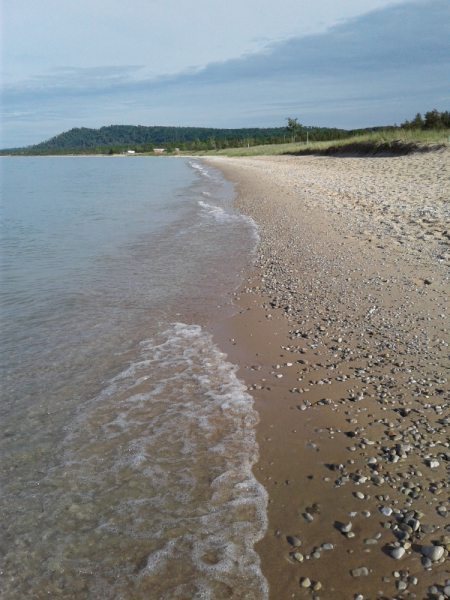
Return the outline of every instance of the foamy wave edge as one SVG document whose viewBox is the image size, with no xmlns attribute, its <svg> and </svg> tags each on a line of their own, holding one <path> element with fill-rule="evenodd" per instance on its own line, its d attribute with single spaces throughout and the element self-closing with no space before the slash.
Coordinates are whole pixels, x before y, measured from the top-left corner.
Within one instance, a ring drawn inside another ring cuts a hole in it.
<svg viewBox="0 0 450 600">
<path fill-rule="evenodd" d="M 212 494 L 206 505 L 190 517 L 195 532 L 166 540 L 161 548 L 149 555 L 146 566 L 135 578 L 140 579 L 150 576 L 163 576 L 180 560 L 190 561 L 196 574 L 194 598 L 200 600 L 215 600 L 220 597 L 214 587 L 218 582 L 245 590 L 247 599 L 266 600 L 268 596 L 268 584 L 260 569 L 260 560 L 253 545 L 263 537 L 267 529 L 267 492 L 252 474 L 252 467 L 260 457 L 254 429 L 260 417 L 253 407 L 253 400 L 246 387 L 236 376 L 238 367 L 227 361 L 225 356 L 212 341 L 212 336 L 202 330 L 200 326 L 177 323 L 152 339 L 143 341 L 139 359 L 112 380 L 109 386 L 80 413 L 76 426 L 68 434 L 67 441 L 69 445 L 80 429 L 89 424 L 90 414 L 102 400 L 130 393 L 128 401 L 133 403 L 152 400 L 152 394 L 133 393 L 133 389 L 145 382 L 154 367 L 163 372 L 175 369 L 176 375 L 161 379 L 161 386 L 173 383 L 181 387 L 194 379 L 203 400 L 194 406 L 181 406 L 176 409 L 178 421 L 171 419 L 165 434 L 169 440 L 175 433 L 183 438 L 182 426 L 194 419 L 200 423 L 205 435 L 209 435 L 219 417 L 225 421 L 223 436 L 207 450 L 224 460 L 223 470 L 210 483 Z M 174 593 L 183 593 L 184 585 L 180 583 L 161 595 L 160 599 L 171 598 Z M 128 466 L 140 457 L 124 455 L 113 468 Z M 144 535 L 166 538 L 162 525 L 159 531 L 139 532 L 140 538 Z M 241 513 L 249 510 L 255 515 L 253 521 L 239 520 Z M 209 554 L 214 554 L 220 557 L 214 564 L 209 564 L 202 559 Z M 188 454 L 198 441 L 185 439 Z M 71 451 L 65 455 L 69 463 L 76 459 Z M 176 520 L 167 521 L 166 528 L 173 528 Z M 213 437 L 219 433 L 213 430 Z"/>
</svg>

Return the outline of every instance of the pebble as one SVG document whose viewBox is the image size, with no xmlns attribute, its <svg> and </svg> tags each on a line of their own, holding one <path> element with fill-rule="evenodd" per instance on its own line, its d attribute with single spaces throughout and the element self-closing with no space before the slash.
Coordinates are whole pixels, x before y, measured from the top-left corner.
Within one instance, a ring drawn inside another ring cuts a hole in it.
<svg viewBox="0 0 450 600">
<path fill-rule="evenodd" d="M 361 567 L 354 569 L 351 571 L 351 575 L 354 577 L 367 576 L 369 573 L 369 569 L 368 571 L 367 567 Z"/>
<path fill-rule="evenodd" d="M 305 588 L 309 588 L 311 586 L 311 582 L 309 578 L 307 577 L 303 578 L 302 578 L 300 582 L 301 587 Z"/>
<path fill-rule="evenodd" d="M 343 533 L 347 533 L 351 531 L 352 527 L 352 523 L 350 522 L 347 523 L 342 525 L 340 529 L 341 532 Z"/>
<path fill-rule="evenodd" d="M 295 560 L 299 562 L 303 562 L 304 558 L 304 557 L 301 553 L 297 552 L 293 556 Z"/>
<path fill-rule="evenodd" d="M 423 555 L 424 556 L 434 562 L 438 561 L 444 554 L 444 548 L 441 546 L 428 545 L 424 545 L 421 550 Z"/>
<path fill-rule="evenodd" d="M 433 460 L 429 461 L 429 466 L 430 468 L 434 468 L 438 467 L 440 463 L 438 463 L 440 462 L 436 460 Z"/>
<path fill-rule="evenodd" d="M 302 542 L 301 541 L 298 537 L 294 536 L 288 536 L 287 540 L 293 547 L 297 547 L 301 546 Z"/>
<path fill-rule="evenodd" d="M 398 560 L 402 558 L 403 557 L 405 553 L 405 549 L 402 547 L 398 547 L 400 548 L 394 548 L 391 552 L 391 557 Z"/>
<path fill-rule="evenodd" d="M 378 476 L 374 476 L 373 478 L 372 476 L 372 481 L 375 485 L 380 486 L 384 483 L 385 480 L 384 477 Z"/>
<path fill-rule="evenodd" d="M 364 494 L 360 492 L 356 492 L 355 495 L 358 499 L 363 499 L 365 498 Z"/>
<path fill-rule="evenodd" d="M 322 545 L 322 548 L 325 550 L 332 550 L 333 548 L 333 544 L 329 543 L 326 543 Z"/>
<path fill-rule="evenodd" d="M 400 590 L 405 590 L 407 587 L 407 583 L 403 581 L 398 581 L 396 584 L 397 589 Z"/>
<path fill-rule="evenodd" d="M 391 516 L 393 511 L 392 508 L 388 507 L 382 507 L 380 510 L 381 513 L 386 516 Z"/>
<path fill-rule="evenodd" d="M 444 588 L 443 592 L 446 596 L 450 596 L 450 585 L 448 585 Z"/>
</svg>

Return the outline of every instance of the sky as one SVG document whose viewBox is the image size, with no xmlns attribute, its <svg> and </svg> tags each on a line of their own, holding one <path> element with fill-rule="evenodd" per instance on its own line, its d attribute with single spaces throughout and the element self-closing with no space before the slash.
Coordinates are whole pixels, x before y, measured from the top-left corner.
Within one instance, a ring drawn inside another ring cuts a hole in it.
<svg viewBox="0 0 450 600">
<path fill-rule="evenodd" d="M 354 128 L 398 123 L 431 109 L 450 110 L 450 0 L 154 0 L 0 0 L 1 44 L 1 148 L 17 147 L 37 143 L 74 127 L 99 127 L 112 124 L 230 127 L 282 127 L 290 116 L 305 125 Z"/>
</svg>

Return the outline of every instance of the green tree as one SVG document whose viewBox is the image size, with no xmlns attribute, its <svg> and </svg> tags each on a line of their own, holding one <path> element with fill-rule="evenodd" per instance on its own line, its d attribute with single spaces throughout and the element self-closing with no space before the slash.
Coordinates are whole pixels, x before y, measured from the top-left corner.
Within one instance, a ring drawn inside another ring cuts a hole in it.
<svg viewBox="0 0 450 600">
<path fill-rule="evenodd" d="M 411 121 L 405 120 L 401 125 L 402 128 L 407 129 L 423 129 L 424 125 L 424 122 L 421 113 L 417 113 L 415 117 Z"/>
<path fill-rule="evenodd" d="M 436 109 L 431 110 L 425 113 L 425 117 L 424 128 L 427 129 L 440 129 L 444 126 L 441 118 L 441 114 Z"/>
<path fill-rule="evenodd" d="M 445 111 L 441 113 L 441 119 L 444 126 L 444 127 L 449 128 L 450 128 L 450 113 L 449 111 Z"/>
<path fill-rule="evenodd" d="M 295 142 L 295 138 L 302 126 L 302 125 L 298 123 L 298 119 L 287 118 L 288 124 L 286 128 L 289 133 L 291 134 L 291 138 L 293 142 Z"/>
</svg>

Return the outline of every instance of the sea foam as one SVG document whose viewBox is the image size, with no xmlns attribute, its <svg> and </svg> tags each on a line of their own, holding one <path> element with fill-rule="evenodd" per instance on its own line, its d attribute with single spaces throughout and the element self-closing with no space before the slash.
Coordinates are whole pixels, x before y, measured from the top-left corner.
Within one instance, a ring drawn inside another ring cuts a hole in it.
<svg viewBox="0 0 450 600">
<path fill-rule="evenodd" d="M 47 476 L 44 484 L 52 489 L 47 498 L 49 510 L 65 531 L 58 543 L 62 566 L 73 573 L 81 569 L 83 550 L 101 542 L 94 578 L 103 598 L 123 597 L 186 598 L 218 599 L 233 596 L 262 600 L 267 597 L 267 584 L 260 570 L 260 560 L 253 547 L 267 529 L 267 493 L 250 470 L 259 457 L 254 428 L 258 420 L 252 398 L 236 375 L 237 367 L 229 362 L 213 343 L 211 337 L 198 326 L 177 323 L 153 339 L 143 342 L 139 359 L 112 380 L 101 394 L 80 407 L 78 417 L 68 430 L 63 446 L 63 464 Z M 108 577 L 109 563 L 117 563 L 118 553 L 123 553 L 121 572 L 128 582 L 126 586 Z M 92 522 L 92 527 L 82 528 L 71 525 L 71 511 Z"/>
</svg>

